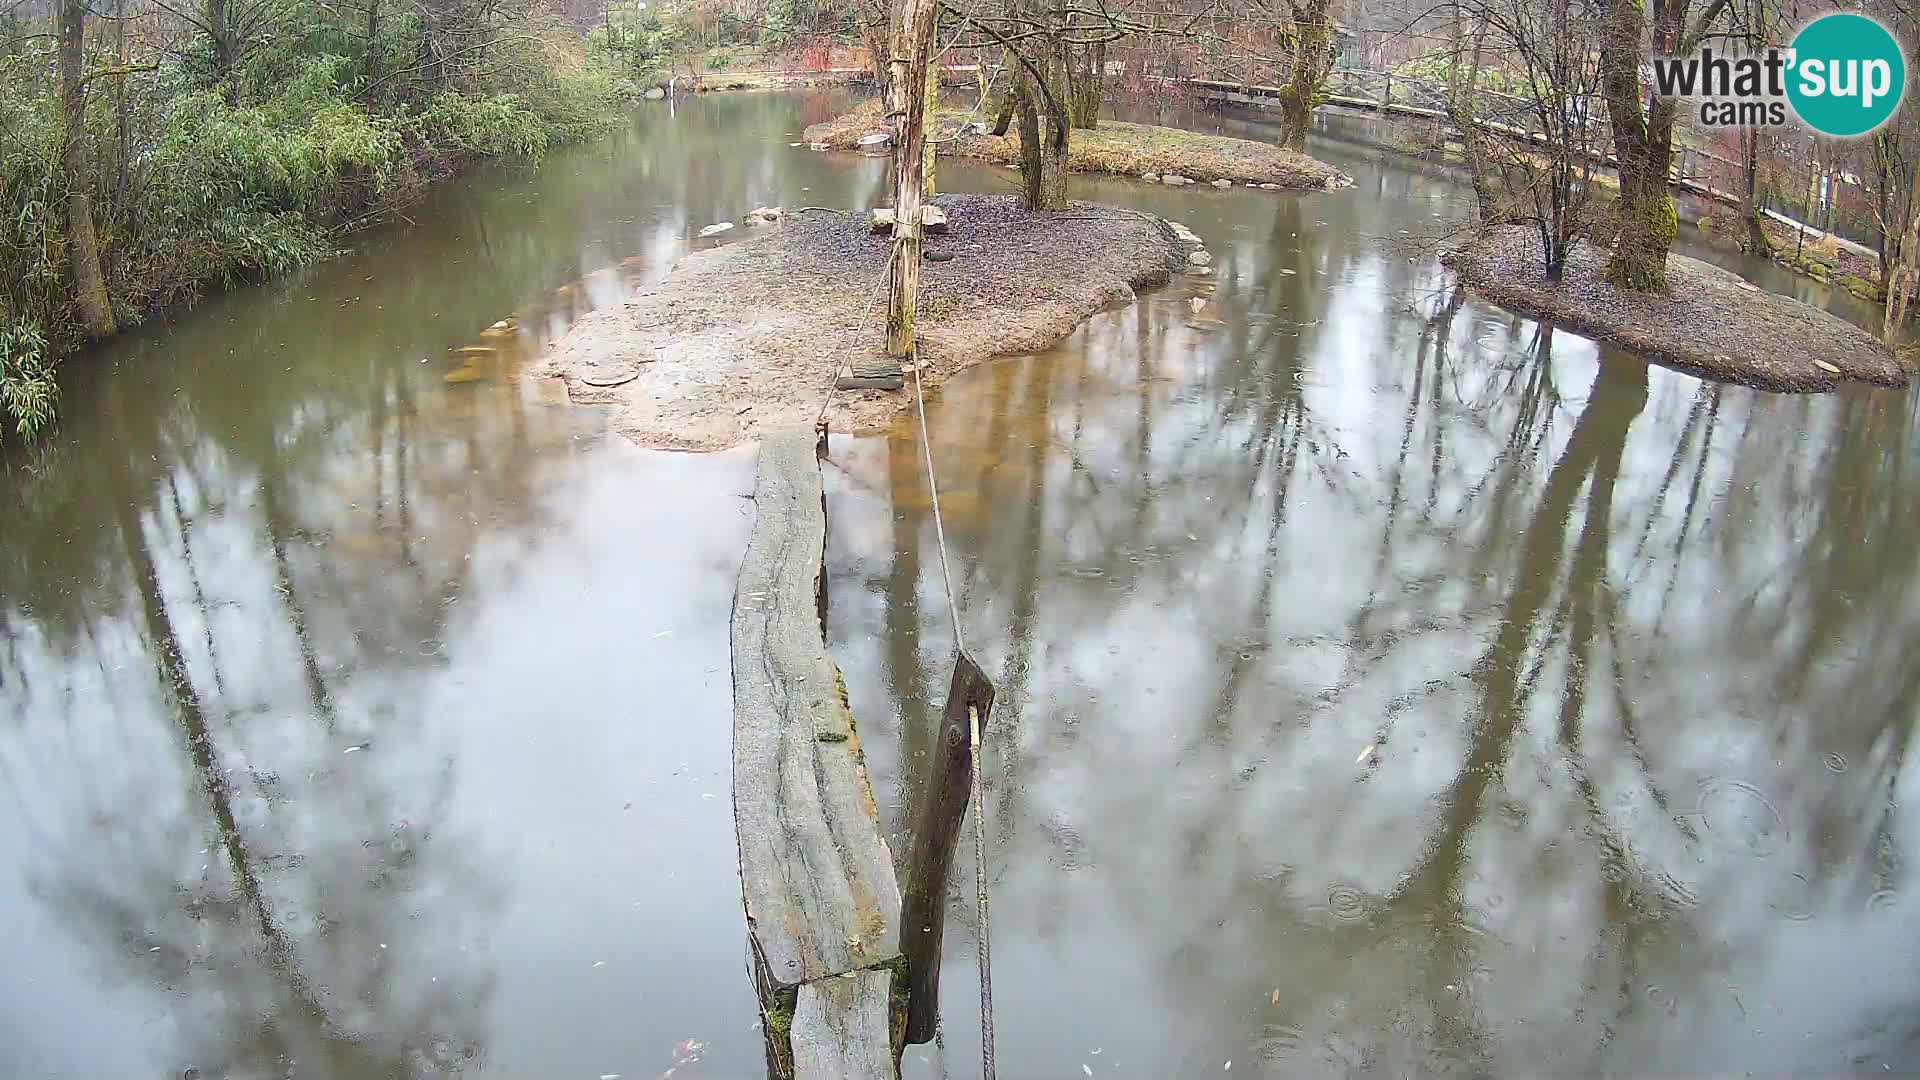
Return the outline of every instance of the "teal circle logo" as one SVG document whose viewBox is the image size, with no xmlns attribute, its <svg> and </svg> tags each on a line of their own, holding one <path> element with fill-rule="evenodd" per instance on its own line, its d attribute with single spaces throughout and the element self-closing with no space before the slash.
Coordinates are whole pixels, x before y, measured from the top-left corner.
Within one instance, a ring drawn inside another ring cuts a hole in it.
<svg viewBox="0 0 1920 1080">
<path fill-rule="evenodd" d="M 1884 124 L 1897 110 L 1904 96 L 1907 62 L 1895 37 L 1873 18 L 1851 13 L 1833 13 L 1815 19 L 1802 28 L 1792 43 L 1792 70 L 1788 78 L 1787 95 L 1793 108 L 1804 123 L 1823 135 L 1842 137 L 1866 135 Z"/>
</svg>

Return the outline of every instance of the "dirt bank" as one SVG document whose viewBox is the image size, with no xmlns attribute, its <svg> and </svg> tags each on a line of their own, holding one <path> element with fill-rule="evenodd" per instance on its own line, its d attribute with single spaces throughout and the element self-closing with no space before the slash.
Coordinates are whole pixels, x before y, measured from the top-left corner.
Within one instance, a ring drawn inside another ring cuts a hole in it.
<svg viewBox="0 0 1920 1080">
<path fill-rule="evenodd" d="M 1602 280 L 1607 250 L 1587 243 L 1576 247 L 1558 287 L 1546 280 L 1537 239 L 1529 227 L 1509 225 L 1442 255 L 1442 262 L 1458 270 L 1469 286 L 1497 304 L 1589 336 L 1633 349 L 1658 363 L 1719 379 L 1776 391 L 1827 391 L 1849 379 L 1889 386 L 1905 386 L 1910 373 L 1874 336 L 1842 320 L 1792 298 L 1761 290 L 1730 272 L 1683 255 L 1670 255 L 1667 270 L 1670 289 L 1666 295 L 1646 295 L 1617 290 Z"/>
<path fill-rule="evenodd" d="M 1329 190 L 1352 185 L 1352 178 L 1329 165 L 1308 156 L 1263 143 L 1147 125 L 1102 121 L 1098 128 L 1073 130 L 1069 143 L 1069 170 L 1138 176 L 1175 174 L 1202 183 L 1225 179 L 1237 185 L 1269 184 L 1292 190 Z M 980 133 L 970 125 L 979 118 L 971 112 L 941 110 L 935 127 L 940 153 L 979 158 L 1013 166 L 1020 159 L 1017 132 L 1001 137 Z M 880 101 L 869 101 L 848 115 L 808 127 L 802 137 L 809 143 L 835 149 L 854 149 L 862 136 L 889 131 Z"/>
<path fill-rule="evenodd" d="M 796 212 L 751 239 L 689 254 L 663 282 L 578 320 L 535 369 L 536 375 L 563 379 L 571 400 L 611 406 L 615 428 L 647 446 L 694 450 L 718 449 L 753 439 L 763 427 L 810 427 L 838 368 L 852 360 L 878 357 L 884 334 L 885 302 L 881 281 L 891 238 L 870 233 L 864 217 L 840 212 Z M 1085 204 L 1057 214 L 1031 214 L 1007 196 L 949 195 L 935 201 L 949 213 L 951 232 L 928 240 L 929 251 L 950 260 L 925 262 L 920 306 L 922 374 L 930 385 L 992 357 L 1048 348 L 1095 311 L 1133 299 L 1135 289 L 1164 284 L 1189 251 L 1166 223 L 1134 212 Z M 907 391 L 840 391 L 827 414 L 837 431 L 876 432 L 913 399 Z"/>
</svg>

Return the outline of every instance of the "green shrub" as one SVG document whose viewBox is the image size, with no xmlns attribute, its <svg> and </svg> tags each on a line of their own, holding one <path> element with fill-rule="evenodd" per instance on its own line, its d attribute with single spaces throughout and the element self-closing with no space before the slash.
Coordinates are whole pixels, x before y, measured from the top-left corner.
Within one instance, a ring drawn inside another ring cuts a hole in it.
<svg viewBox="0 0 1920 1080">
<path fill-rule="evenodd" d="M 557 74 L 522 92 L 526 105 L 546 127 L 550 145 L 582 142 L 606 134 L 618 124 L 620 105 L 636 97 L 640 88 L 629 81 L 620 79 L 601 67 L 589 66 L 577 71 Z"/>
<path fill-rule="evenodd" d="M 549 131 L 541 118 L 532 112 L 517 94 L 500 94 L 476 97 L 449 90 L 436 96 L 421 118 L 419 131 L 430 144 L 469 156 L 537 158 L 546 151 Z"/>
<path fill-rule="evenodd" d="M 471 66 L 455 74 L 409 72 L 407 58 L 423 55 L 424 29 L 415 14 L 397 10 L 380 24 L 375 71 L 391 73 L 369 86 L 366 41 L 329 9 L 299 5 L 252 51 L 230 82 L 219 83 L 204 43 L 190 41 L 127 74 L 124 93 L 90 93 L 85 133 L 95 167 L 77 180 L 92 189 L 107 287 L 123 327 L 162 307 L 190 300 L 208 283 L 230 284 L 281 274 L 329 254 L 332 236 L 410 197 L 421 182 L 421 168 L 477 158 L 539 159 L 553 145 L 593 138 L 617 122 L 619 105 L 640 89 L 611 55 L 580 56 L 576 39 L 520 34 L 503 39 Z M 13 92 L 0 96 L 0 420 L 27 438 L 51 424 L 58 400 L 55 370 L 60 357 L 81 344 L 65 259 L 66 175 L 57 167 L 59 121 L 48 45 L 30 55 L 0 56 L 0 78 Z M 647 35 L 630 35 L 636 46 L 659 47 L 675 38 L 654 19 Z"/>
<path fill-rule="evenodd" d="M 51 424 L 57 407 L 58 385 L 46 352 L 47 340 L 35 323 L 14 318 L 11 313 L 0 311 L 0 404 L 22 438 L 31 439 Z"/>
</svg>

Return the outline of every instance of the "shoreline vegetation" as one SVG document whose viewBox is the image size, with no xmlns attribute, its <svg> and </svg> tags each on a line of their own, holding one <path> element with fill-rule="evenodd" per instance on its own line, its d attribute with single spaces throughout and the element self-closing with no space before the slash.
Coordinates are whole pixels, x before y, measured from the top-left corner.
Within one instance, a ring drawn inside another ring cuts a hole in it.
<svg viewBox="0 0 1920 1080">
<path fill-rule="evenodd" d="M 1068 170 L 1123 175 L 1165 184 L 1317 191 L 1349 187 L 1354 179 L 1301 150 L 1332 75 L 1331 15 L 1316 1 L 1292 11 L 1287 62 L 1248 55 L 1240 67 L 1224 44 L 1116 22 L 1112 47 L 1066 40 L 1007 41 L 976 25 L 962 44 L 1006 135 L 995 135 L 979 109 L 938 108 L 939 65 L 924 60 L 910 93 L 877 61 L 904 10 L 883 4 L 845 23 L 817 18 L 759 23 L 698 5 L 665 14 L 640 0 L 348 1 L 304 6 L 274 0 L 118 1 L 46 0 L 0 9 L 0 76 L 13 91 L 0 102 L 0 440 L 31 439 L 56 421 L 62 358 L 223 287 L 263 281 L 336 253 L 342 237 L 391 217 L 435 182 L 481 161 L 536 162 L 555 147 L 589 140 L 615 128 L 629 105 L 676 90 L 696 93 L 874 81 L 890 95 L 804 132 L 816 149 L 871 149 L 900 137 L 895 120 L 928 109 L 926 167 L 939 152 L 1021 168 L 1028 207 L 1063 211 Z M 1540 222 L 1550 250 L 1539 282 L 1493 235 L 1455 259 L 1483 263 L 1475 286 L 1517 310 L 1555 311 L 1570 289 L 1536 285 L 1561 276 L 1577 238 L 1591 234 L 1595 184 L 1578 183 L 1595 152 L 1653 139 L 1612 187 L 1606 278 L 1643 323 L 1638 328 L 1582 313 L 1602 335 L 1712 374 L 1720 355 L 1644 322 L 1685 306 L 1663 271 L 1678 226 L 1666 181 L 1674 145 L 1669 115 L 1647 136 L 1629 27 L 1582 26 L 1593 37 L 1580 62 L 1516 97 L 1513 62 L 1535 54 L 1526 40 L 1473 52 L 1475 71 L 1447 84 L 1443 113 L 1459 134 L 1484 231 L 1519 219 Z M 1920 268 L 1920 207 L 1886 175 L 1879 180 L 1888 237 L 1879 268 L 1857 251 L 1785 237 L 1755 210 L 1763 148 L 1748 145 L 1744 204 L 1725 224 L 1751 248 L 1863 299 L 1879 300 L 1897 281 L 1882 337 L 1897 340 Z M 1276 144 L 1098 119 L 1105 97 L 1159 85 L 1195 60 L 1273 88 L 1280 132 Z M 1820 388 L 1834 373 L 1741 364 L 1731 378 L 1758 386 Z M 1764 323 L 1782 313 L 1756 289 L 1715 294 Z M 1877 363 L 1827 360 L 1849 378 L 1888 382 Z M 1518 148 L 1493 133 L 1552 128 Z M 1584 112 L 1602 97 L 1612 120 L 1603 124 Z M 1504 284 L 1490 278 L 1495 265 L 1520 275 Z M 1703 280 L 1688 259 L 1677 279 Z"/>
<path fill-rule="evenodd" d="M 79 0 L 59 0 L 44 20 L 0 12 L 0 76 L 11 89 L 0 101 L 0 267 L 0 440 L 31 439 L 57 419 L 60 362 L 83 347 L 195 302 L 209 290 L 268 280 L 336 253 L 342 237 L 391 218 L 434 183 L 484 161 L 535 163 L 554 149 L 611 132 L 647 85 L 645 67 L 535 2 L 474 8 L 358 1 L 338 7 L 236 2 L 105 17 Z"/>
<path fill-rule="evenodd" d="M 1074 130 L 1068 149 L 1067 171 L 1124 175 L 1177 185 L 1183 180 L 1195 183 L 1225 181 L 1234 186 L 1254 186 L 1295 191 L 1336 190 L 1353 185 L 1353 178 L 1307 155 L 1270 144 L 1157 126 L 1102 120 L 1098 126 Z M 976 111 L 942 107 L 928 129 L 940 153 L 981 159 L 1003 165 L 1018 166 L 1021 152 L 1017 129 L 1004 136 L 992 135 Z M 818 149 L 859 150 L 862 139 L 890 132 L 883 103 L 875 99 L 842 116 L 806 128 L 801 138 Z"/>
<path fill-rule="evenodd" d="M 763 226 L 761 236 L 689 254 L 665 279 L 621 304 L 588 313 L 570 327 L 532 374 L 562 380 L 572 402 L 609 407 L 613 428 L 645 447 L 685 450 L 719 450 L 779 429 L 809 430 L 840 368 L 880 358 L 886 309 L 869 301 L 889 261 L 892 239 L 873 232 L 864 213 L 811 209 Z M 918 376 L 933 386 L 958 372 L 1000 356 L 1045 350 L 1100 310 L 1132 301 L 1138 290 L 1166 284 L 1197 246 L 1168 222 L 1122 209 L 1075 202 L 1068 212 L 1029 212 L 1012 196 L 949 194 L 930 200 L 947 213 L 947 232 L 927 238 L 918 315 Z M 857 390 L 834 393 L 828 415 L 836 431 L 879 432 L 912 398 L 897 392 Z"/>
<path fill-rule="evenodd" d="M 1562 281 L 1548 281 L 1536 230 L 1518 225 L 1493 228 L 1441 254 L 1442 263 L 1458 271 L 1468 286 L 1488 300 L 1526 316 L 1547 321 L 1574 332 L 1631 349 L 1655 363 L 1710 378 L 1777 392 L 1822 392 L 1850 381 L 1892 387 L 1906 386 L 1912 375 L 1878 338 L 1841 319 L 1798 300 L 1762 290 L 1729 271 L 1676 253 L 1667 257 L 1668 292 L 1650 293 L 1621 290 L 1605 280 L 1607 248 L 1582 241 L 1567 254 Z"/>
</svg>

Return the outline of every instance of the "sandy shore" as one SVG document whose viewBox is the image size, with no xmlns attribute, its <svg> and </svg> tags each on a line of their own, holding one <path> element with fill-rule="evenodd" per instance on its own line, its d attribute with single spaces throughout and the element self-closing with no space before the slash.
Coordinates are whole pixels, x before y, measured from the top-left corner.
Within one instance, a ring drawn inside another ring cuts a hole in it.
<svg viewBox="0 0 1920 1080">
<path fill-rule="evenodd" d="M 692 253 L 660 283 L 578 320 L 534 369 L 534 376 L 561 379 L 572 401 L 610 406 L 614 428 L 646 446 L 713 451 L 752 439 L 764 428 L 810 428 L 839 367 L 858 359 L 877 358 L 884 338 L 884 269 L 891 238 L 871 233 L 863 215 L 816 210 L 794 214 L 750 239 Z M 1046 349 L 1096 311 L 1132 300 L 1137 289 L 1164 284 L 1190 250 L 1166 223 L 1136 212 L 1080 203 L 1060 213 L 1030 214 L 1012 196 L 948 195 L 935 200 L 949 213 L 951 232 L 928 240 L 928 251 L 949 259 L 924 263 L 920 313 L 921 374 L 929 386 L 993 357 Z M 875 432 L 913 399 L 908 391 L 836 391 L 827 415 L 837 431 Z"/>
</svg>

